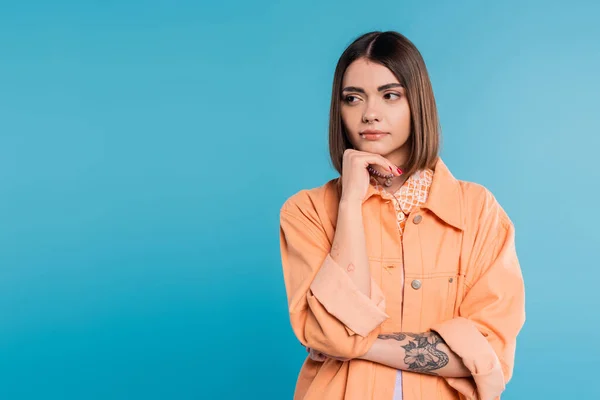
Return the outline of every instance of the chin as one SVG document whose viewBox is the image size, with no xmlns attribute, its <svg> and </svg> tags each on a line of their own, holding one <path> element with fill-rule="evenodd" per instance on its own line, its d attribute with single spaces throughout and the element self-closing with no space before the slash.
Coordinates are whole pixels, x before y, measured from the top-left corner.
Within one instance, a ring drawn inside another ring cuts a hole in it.
<svg viewBox="0 0 600 400">
<path fill-rule="evenodd" d="M 384 146 L 378 143 L 362 143 L 358 146 L 354 146 L 357 150 L 376 154 L 384 156 L 391 153 L 391 150 L 387 147 L 389 146 Z"/>
</svg>

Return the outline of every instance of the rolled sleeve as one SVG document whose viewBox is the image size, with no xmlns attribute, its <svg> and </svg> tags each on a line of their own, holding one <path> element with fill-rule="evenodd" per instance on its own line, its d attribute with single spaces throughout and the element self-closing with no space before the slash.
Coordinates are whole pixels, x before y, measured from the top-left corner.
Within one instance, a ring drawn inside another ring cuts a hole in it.
<svg viewBox="0 0 600 400">
<path fill-rule="evenodd" d="M 465 295 L 456 318 L 436 324 L 430 329 L 439 333 L 451 350 L 460 356 L 465 366 L 470 370 L 472 377 L 464 378 L 446 378 L 447 382 L 468 399 L 492 400 L 498 398 L 512 376 L 516 349 L 516 340 L 525 320 L 525 302 L 524 283 L 515 247 L 514 228 L 512 224 L 500 209 L 496 218 L 486 231 L 486 242 L 476 260 L 477 264 L 473 270 L 477 276 Z"/>
<path fill-rule="evenodd" d="M 365 354 L 377 339 L 381 329 L 377 324 L 387 318 L 385 311 L 385 300 L 380 288 L 373 281 L 370 298 L 359 291 L 350 278 L 334 261 L 329 254 L 330 248 L 329 240 L 314 211 L 308 206 L 299 207 L 296 203 L 288 201 L 281 210 L 280 219 L 280 239 L 281 257 L 291 325 L 295 335 L 303 345 L 332 356 L 348 358 L 357 358 Z"/>
<path fill-rule="evenodd" d="M 371 277 L 371 297 L 366 296 L 356 285 L 344 270 L 327 254 L 325 259 L 310 287 L 314 296 L 325 308 L 331 314 L 344 324 L 349 335 L 357 334 L 365 337 L 390 316 L 385 313 L 385 297 L 379 285 Z"/>
<path fill-rule="evenodd" d="M 449 347 L 459 356 L 472 374 L 472 378 L 446 378 L 449 384 L 468 398 L 475 398 L 475 392 L 480 400 L 495 399 L 504 391 L 506 382 L 499 359 L 491 345 L 471 321 L 462 317 L 458 317 L 432 327 L 444 340 Z"/>
</svg>

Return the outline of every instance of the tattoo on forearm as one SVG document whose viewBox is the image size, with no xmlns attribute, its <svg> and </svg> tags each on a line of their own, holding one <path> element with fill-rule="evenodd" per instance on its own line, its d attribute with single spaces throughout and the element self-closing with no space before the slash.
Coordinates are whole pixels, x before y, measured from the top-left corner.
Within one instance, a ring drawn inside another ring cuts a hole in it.
<svg viewBox="0 0 600 400">
<path fill-rule="evenodd" d="M 402 333 L 393 333 L 389 334 L 382 334 L 378 335 L 378 338 L 381 339 L 393 339 L 399 341 L 406 339 L 406 334 Z"/>
<path fill-rule="evenodd" d="M 436 347 L 441 343 L 445 343 L 441 336 L 435 332 L 432 331 L 423 333 L 401 333 L 381 334 L 377 337 L 383 340 L 392 339 L 400 341 L 410 337 L 407 344 L 400 346 L 406 350 L 404 361 L 408 366 L 408 370 L 421 373 L 425 373 L 433 375 L 437 375 L 434 371 L 439 369 L 447 365 L 449 361 L 448 355 Z"/>
</svg>

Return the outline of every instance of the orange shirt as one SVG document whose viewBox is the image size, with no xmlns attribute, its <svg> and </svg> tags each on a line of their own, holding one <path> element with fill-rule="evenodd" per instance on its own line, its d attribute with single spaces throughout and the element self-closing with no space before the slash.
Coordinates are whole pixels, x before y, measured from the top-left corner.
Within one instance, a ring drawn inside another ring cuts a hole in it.
<svg viewBox="0 0 600 400">
<path fill-rule="evenodd" d="M 280 234 L 282 265 L 292 329 L 302 345 L 330 355 L 353 359 L 343 362 L 328 358 L 322 363 L 306 358 L 297 380 L 294 399 L 392 400 L 397 369 L 357 358 L 366 353 L 379 334 L 397 332 L 423 332 L 435 329 L 473 374 L 466 378 L 449 378 L 403 371 L 403 399 L 493 399 L 499 397 L 512 375 L 517 336 L 525 320 L 523 280 L 515 248 L 513 224 L 489 190 L 480 185 L 455 179 L 440 158 L 436 164 L 428 196 L 424 204 L 415 205 L 409 213 L 403 234 L 399 235 L 395 204 L 371 184 L 362 207 L 365 233 L 371 276 L 371 297 L 365 296 L 329 254 L 335 231 L 339 198 L 335 178 L 318 188 L 298 191 L 283 204 L 280 215 Z"/>
<path fill-rule="evenodd" d="M 382 186 L 378 182 L 374 177 L 371 177 L 371 182 L 377 190 L 379 195 L 386 200 L 392 200 L 395 206 L 395 213 L 400 236 L 402 236 L 406 225 L 407 218 L 414 209 L 425 204 L 427 199 L 433 178 L 434 171 L 428 169 L 416 172 L 406 180 L 402 186 L 393 194 L 389 192 Z M 403 400 L 402 391 L 402 371 L 397 369 L 393 400 Z M 401 289 L 404 284 L 404 277 L 402 272 L 401 281 L 397 283 Z M 403 265 L 400 271 L 403 272 Z"/>
</svg>

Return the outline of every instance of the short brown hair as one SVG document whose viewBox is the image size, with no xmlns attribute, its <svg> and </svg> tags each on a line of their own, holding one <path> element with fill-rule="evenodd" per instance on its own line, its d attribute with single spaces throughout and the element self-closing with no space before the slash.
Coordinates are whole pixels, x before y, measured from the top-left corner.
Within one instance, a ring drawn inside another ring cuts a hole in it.
<svg viewBox="0 0 600 400">
<path fill-rule="evenodd" d="M 412 143 L 411 151 L 404 172 L 410 175 L 420 169 L 429 168 L 433 169 L 439 156 L 441 137 L 441 129 L 432 87 L 424 61 L 420 53 L 413 43 L 400 33 L 393 31 L 382 32 L 377 31 L 364 34 L 352 42 L 343 53 L 338 61 L 334 75 L 330 112 L 329 129 L 329 149 L 332 164 L 341 176 L 344 151 L 352 147 L 343 124 L 341 116 L 342 86 L 344 73 L 351 63 L 360 58 L 365 58 L 370 61 L 378 63 L 388 68 L 405 88 L 411 115 L 411 130 L 409 139 Z"/>
</svg>

